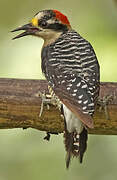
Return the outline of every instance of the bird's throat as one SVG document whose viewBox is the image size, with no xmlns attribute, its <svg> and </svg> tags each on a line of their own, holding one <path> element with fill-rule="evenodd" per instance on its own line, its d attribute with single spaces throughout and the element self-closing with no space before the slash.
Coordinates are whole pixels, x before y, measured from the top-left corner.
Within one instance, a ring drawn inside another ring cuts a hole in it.
<svg viewBox="0 0 117 180">
<path fill-rule="evenodd" d="M 57 32 L 57 33 L 53 31 L 53 32 L 50 33 L 52 34 L 47 34 L 49 33 L 45 34 L 44 38 L 43 36 L 44 42 L 44 46 L 43 44 L 44 47 L 48 46 L 48 45 L 53 43 L 61 36 L 62 32 Z"/>
</svg>

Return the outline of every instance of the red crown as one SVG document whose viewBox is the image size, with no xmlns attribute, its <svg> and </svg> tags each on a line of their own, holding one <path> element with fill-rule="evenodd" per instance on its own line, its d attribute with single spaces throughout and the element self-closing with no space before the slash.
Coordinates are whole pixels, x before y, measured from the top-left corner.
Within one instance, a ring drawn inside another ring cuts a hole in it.
<svg viewBox="0 0 117 180">
<path fill-rule="evenodd" d="M 63 24 L 70 25 L 70 23 L 67 17 L 63 14 L 57 10 L 53 10 L 53 11 L 56 15 L 56 18 L 62 22 Z"/>
</svg>

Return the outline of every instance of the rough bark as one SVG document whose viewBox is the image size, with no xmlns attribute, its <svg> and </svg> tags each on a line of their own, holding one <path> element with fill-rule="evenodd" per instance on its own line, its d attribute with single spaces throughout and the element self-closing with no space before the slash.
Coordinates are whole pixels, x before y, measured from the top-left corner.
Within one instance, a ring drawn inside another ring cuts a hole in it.
<svg viewBox="0 0 117 180">
<path fill-rule="evenodd" d="M 44 131 L 55 133 L 59 133 L 63 132 L 64 123 L 59 111 L 57 108 L 51 105 L 49 109 L 48 110 L 46 106 L 44 106 L 44 110 L 41 117 L 39 118 L 40 107 L 41 103 L 41 99 L 39 96 L 39 91 L 44 92 L 44 90 L 47 94 L 47 81 L 43 80 L 31 80 L 11 79 L 1 78 L 0 81 L 0 128 L 2 129 L 17 128 L 25 128 L 29 127 Z M 94 116 L 94 125 L 95 125 L 94 129 L 89 129 L 89 133 L 94 134 L 117 134 L 117 83 L 111 83 L 107 82 L 109 83 L 101 83 L 100 88 L 101 88 L 100 93 L 100 97 L 102 106 L 98 105 Z M 104 106 L 104 103 L 108 105 Z M 103 104 L 102 102 L 103 99 Z"/>
</svg>

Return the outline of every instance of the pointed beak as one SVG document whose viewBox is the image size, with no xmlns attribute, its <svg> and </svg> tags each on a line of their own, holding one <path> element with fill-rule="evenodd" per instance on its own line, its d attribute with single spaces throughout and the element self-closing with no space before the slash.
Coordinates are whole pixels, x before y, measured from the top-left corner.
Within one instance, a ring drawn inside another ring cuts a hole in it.
<svg viewBox="0 0 117 180">
<path fill-rule="evenodd" d="M 35 35 L 37 31 L 40 31 L 40 29 L 32 25 L 32 23 L 31 23 L 24 25 L 13 30 L 10 32 L 14 32 L 24 30 L 24 32 L 20 34 L 13 38 L 13 40 L 16 39 L 29 35 Z"/>
</svg>

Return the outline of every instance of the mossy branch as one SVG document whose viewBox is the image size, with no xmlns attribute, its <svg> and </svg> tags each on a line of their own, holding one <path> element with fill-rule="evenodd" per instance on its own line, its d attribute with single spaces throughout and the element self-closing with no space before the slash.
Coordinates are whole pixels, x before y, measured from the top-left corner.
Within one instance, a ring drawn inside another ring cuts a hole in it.
<svg viewBox="0 0 117 180">
<path fill-rule="evenodd" d="M 41 103 L 41 99 L 39 96 L 39 91 L 44 92 L 48 92 L 47 87 L 47 81 L 43 80 L 31 80 L 11 79 L 1 78 L 0 81 L 0 128 L 2 129 L 17 128 L 34 128 L 43 131 L 51 132 L 55 133 L 59 133 L 63 132 L 64 124 L 59 111 L 56 107 L 52 106 L 48 109 L 44 106 L 44 111 L 41 117 L 39 118 L 40 109 Z M 101 106 L 97 106 L 97 108 L 94 117 L 94 129 L 89 129 L 89 133 L 94 134 L 117 134 L 117 83 L 113 83 L 109 82 L 107 83 L 101 83 L 100 88 L 100 97 L 101 101 L 98 103 L 103 105 Z"/>
</svg>

